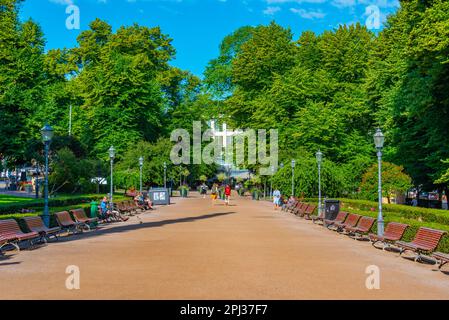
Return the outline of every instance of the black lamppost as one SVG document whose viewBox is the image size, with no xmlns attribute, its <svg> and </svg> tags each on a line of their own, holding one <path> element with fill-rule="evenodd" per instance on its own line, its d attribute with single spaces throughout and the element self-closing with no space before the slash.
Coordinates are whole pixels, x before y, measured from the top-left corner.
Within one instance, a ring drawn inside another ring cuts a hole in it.
<svg viewBox="0 0 449 320">
<path fill-rule="evenodd" d="M 164 188 L 167 188 L 167 163 L 165 162 L 163 163 L 164 173 Z"/>
<path fill-rule="evenodd" d="M 50 226 L 50 219 L 48 201 L 48 173 L 49 169 L 48 167 L 49 147 L 54 134 L 53 128 L 50 125 L 46 124 L 41 130 L 42 139 L 45 147 L 45 170 L 44 193 L 44 207 L 43 220 L 44 224 L 48 227 Z"/>
<path fill-rule="evenodd" d="M 115 156 L 115 149 L 112 145 L 109 150 L 108 149 L 110 160 L 111 175 L 110 180 L 110 208 L 112 211 L 113 207 L 113 167 Z"/>
<path fill-rule="evenodd" d="M 294 159 L 291 161 L 292 175 L 292 194 L 294 197 L 295 193 L 295 188 L 294 179 L 295 169 L 296 161 Z"/>
<path fill-rule="evenodd" d="M 321 166 L 323 155 L 321 151 L 319 150 L 316 154 L 316 158 L 318 166 L 318 181 L 319 197 L 318 210 L 318 214 L 319 218 L 321 216 L 322 208 L 322 203 L 321 196 L 322 198 L 321 191 Z"/>
<path fill-rule="evenodd" d="M 141 156 L 139 159 L 140 175 L 140 192 L 141 194 L 143 190 L 142 185 L 142 171 L 144 162 L 144 158 Z"/>
<path fill-rule="evenodd" d="M 384 145 L 385 138 L 380 128 L 379 127 L 374 135 L 374 142 L 377 150 L 378 166 L 378 217 L 377 222 L 378 226 L 377 231 L 378 236 L 383 236 L 384 232 L 384 223 L 382 211 L 382 173 L 381 169 L 382 163 L 382 149 Z"/>
</svg>

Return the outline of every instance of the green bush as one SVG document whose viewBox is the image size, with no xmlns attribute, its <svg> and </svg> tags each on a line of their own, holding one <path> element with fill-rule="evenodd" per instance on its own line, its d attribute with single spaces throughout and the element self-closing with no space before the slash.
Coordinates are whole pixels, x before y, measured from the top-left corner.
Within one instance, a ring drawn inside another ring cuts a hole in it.
<svg viewBox="0 0 449 320">
<path fill-rule="evenodd" d="M 312 197 L 318 195 L 318 169 L 316 159 L 311 157 L 307 158 L 303 157 L 303 158 L 296 159 L 295 174 L 295 196 L 299 196 L 302 194 L 307 197 Z M 321 169 L 321 183 L 324 194 L 330 197 L 341 196 L 345 191 L 346 182 L 344 173 L 342 168 L 329 160 L 324 160 Z M 291 195 L 291 188 L 292 170 L 290 166 L 286 166 L 280 169 L 272 178 L 273 183 L 273 187 L 279 189 L 283 195 Z"/>
<path fill-rule="evenodd" d="M 383 204 L 383 217 L 386 226 L 390 222 L 396 222 L 408 224 L 410 226 L 404 235 L 403 240 L 406 241 L 412 241 L 419 227 L 427 227 L 447 231 L 449 234 L 449 211 L 408 206 L 391 204 Z M 341 210 L 366 216 L 370 216 L 376 219 L 378 214 L 377 209 L 377 202 L 364 200 L 342 199 L 337 199 L 341 201 L 340 208 Z M 449 253 L 449 235 L 445 235 L 436 250 Z M 310 197 L 306 202 L 315 203 L 319 200 Z M 376 233 L 377 231 L 377 224 L 375 223 L 371 232 Z"/>
<path fill-rule="evenodd" d="M 84 196 L 66 196 L 50 199 L 49 200 L 49 207 L 61 207 L 79 204 L 82 203 L 89 203 L 92 201 L 97 200 L 102 196 L 98 195 L 94 195 L 90 196 L 82 195 Z M 44 199 L 37 199 L 32 201 L 22 202 L 7 204 L 0 204 L 0 215 L 19 213 L 22 208 L 32 209 L 37 210 L 44 207 Z"/>
</svg>

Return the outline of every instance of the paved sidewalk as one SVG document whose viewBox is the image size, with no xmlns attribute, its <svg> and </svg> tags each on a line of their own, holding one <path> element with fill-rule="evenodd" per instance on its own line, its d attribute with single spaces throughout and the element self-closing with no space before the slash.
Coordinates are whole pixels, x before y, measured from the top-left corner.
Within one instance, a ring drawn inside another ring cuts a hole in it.
<svg viewBox="0 0 449 320">
<path fill-rule="evenodd" d="M 238 199 L 232 206 L 226 207 L 220 201 L 213 207 L 208 199 L 204 199 L 195 197 L 187 199 L 174 198 L 175 204 L 140 216 L 142 223 L 135 216 L 128 222 L 109 226 L 101 230 L 69 238 L 32 251 L 24 251 L 7 259 L 0 259 L 0 299 L 183 299 L 431 299 L 449 299 L 449 276 L 435 270 L 435 266 L 419 264 L 399 257 L 396 253 L 386 252 L 374 249 L 369 243 L 356 241 L 285 213 L 275 212 L 269 203 Z M 80 290 L 67 290 L 65 284 L 67 276 L 65 272 L 68 265 L 77 265 L 80 269 Z M 365 285 L 367 275 L 365 271 L 370 264 L 380 267 L 380 290 L 368 290 Z"/>
</svg>

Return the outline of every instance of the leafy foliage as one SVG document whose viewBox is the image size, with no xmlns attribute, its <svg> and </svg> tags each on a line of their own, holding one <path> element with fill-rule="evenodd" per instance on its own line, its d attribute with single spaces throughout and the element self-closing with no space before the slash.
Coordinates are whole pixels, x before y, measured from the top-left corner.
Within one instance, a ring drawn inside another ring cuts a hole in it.
<svg viewBox="0 0 449 320">
<path fill-rule="evenodd" d="M 403 172 L 403 167 L 387 162 L 382 162 L 382 187 L 383 195 L 389 199 L 399 193 L 404 193 L 412 186 L 410 177 Z M 360 188 L 361 194 L 363 198 L 373 200 L 378 200 L 378 164 L 373 164 L 363 176 Z"/>
</svg>

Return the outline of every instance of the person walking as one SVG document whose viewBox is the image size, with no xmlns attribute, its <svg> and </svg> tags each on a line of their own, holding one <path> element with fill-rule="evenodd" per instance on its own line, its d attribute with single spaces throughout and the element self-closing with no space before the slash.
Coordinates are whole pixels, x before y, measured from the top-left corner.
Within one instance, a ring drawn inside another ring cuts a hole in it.
<svg viewBox="0 0 449 320">
<path fill-rule="evenodd" d="M 231 188 L 229 184 L 227 184 L 225 188 L 225 203 L 227 207 L 230 203 L 231 192 Z"/>
<path fill-rule="evenodd" d="M 211 192 L 212 205 L 215 205 L 218 194 L 218 185 L 215 183 L 212 185 Z"/>
<path fill-rule="evenodd" d="M 203 196 L 203 199 L 206 198 L 207 193 L 207 189 L 208 189 L 207 185 L 203 182 L 203 183 L 200 187 L 200 192 Z"/>
<path fill-rule="evenodd" d="M 444 191 L 443 193 L 442 198 L 442 209 L 444 210 L 448 210 L 448 200 L 446 195 Z"/>
<path fill-rule="evenodd" d="M 277 210 L 281 205 L 281 194 L 280 190 L 276 189 L 273 192 L 273 199 L 274 209 Z"/>
</svg>

